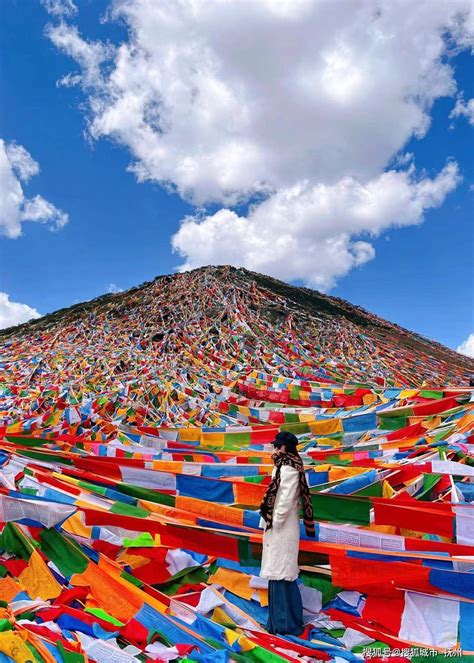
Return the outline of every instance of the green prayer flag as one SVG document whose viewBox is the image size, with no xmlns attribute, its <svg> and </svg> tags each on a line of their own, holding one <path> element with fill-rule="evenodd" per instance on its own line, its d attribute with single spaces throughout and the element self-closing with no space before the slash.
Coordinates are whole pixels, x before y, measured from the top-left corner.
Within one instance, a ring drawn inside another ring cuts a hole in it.
<svg viewBox="0 0 474 663">
<path fill-rule="evenodd" d="M 132 547 L 154 547 L 154 539 L 152 535 L 148 532 L 144 532 L 134 539 L 124 538 L 123 543 L 123 548 Z"/>
<path fill-rule="evenodd" d="M 118 491 L 136 498 L 173 507 L 175 506 L 176 496 L 163 493 L 153 490 L 122 483 L 116 483 L 118 484 L 113 488 Z"/>
<path fill-rule="evenodd" d="M 44 445 L 49 440 L 43 439 L 23 437 L 15 437 L 7 436 L 7 440 L 17 445 L 28 447 L 38 447 Z"/>
<path fill-rule="evenodd" d="M 76 543 L 70 540 L 53 528 L 43 530 L 40 535 L 40 547 L 43 552 L 58 568 L 66 577 L 70 576 L 76 573 L 83 573 L 89 564 L 89 560 Z"/>
<path fill-rule="evenodd" d="M 91 608 L 85 607 L 85 611 L 101 619 L 119 627 L 124 626 L 124 623 L 116 619 L 107 613 L 103 610 L 99 608 Z"/>
<path fill-rule="evenodd" d="M 434 486 L 438 483 L 442 476 L 438 474 L 423 474 L 423 484 L 422 491 L 417 495 L 417 499 L 423 500 L 424 498 L 428 499 L 429 494 Z"/>
<path fill-rule="evenodd" d="M 0 632 L 3 632 L 13 630 L 13 626 L 11 622 L 7 619 L 0 619 Z"/>
<path fill-rule="evenodd" d="M 301 572 L 300 576 L 305 586 L 315 589 L 321 592 L 322 596 L 322 605 L 324 605 L 335 597 L 343 588 L 338 587 L 333 585 L 331 579 L 324 575 L 315 573 Z"/>
<path fill-rule="evenodd" d="M 341 495 L 335 495 L 326 493 L 311 494 L 315 517 L 319 520 L 324 520 L 334 522 L 352 523 L 362 525 L 369 525 L 370 521 L 371 500 L 367 497 L 356 497 Z"/>
<path fill-rule="evenodd" d="M 66 651 L 62 643 L 59 640 L 57 643 L 57 647 L 61 656 L 63 663 L 84 663 L 85 660 L 83 655 L 79 654 L 80 653 Z"/>
<path fill-rule="evenodd" d="M 28 561 L 36 545 L 21 532 L 17 525 L 11 522 L 8 522 L 0 535 L 0 548 L 8 552 L 21 559 Z"/>
<path fill-rule="evenodd" d="M 377 481 L 373 483 L 366 486 L 359 490 L 354 492 L 353 495 L 362 496 L 382 497 L 383 493 L 383 481 Z"/>
<path fill-rule="evenodd" d="M 111 510 L 110 508 L 111 513 L 141 518 L 145 518 L 149 517 L 150 513 L 148 510 L 132 505 L 128 504 L 118 501 L 117 501 L 112 504 Z"/>
<path fill-rule="evenodd" d="M 26 642 L 26 646 L 30 651 L 33 657 L 34 657 L 35 663 L 45 663 L 45 659 L 40 654 L 29 642 Z M 34 620 L 34 615 L 33 618 Z"/>
<path fill-rule="evenodd" d="M 433 400 L 434 399 L 439 399 L 443 398 L 443 391 L 437 390 L 421 390 L 419 394 L 420 397 L 429 399 Z"/>
<path fill-rule="evenodd" d="M 380 429 L 387 430 L 391 431 L 406 427 L 408 422 L 407 416 L 385 416 L 379 415 L 380 419 Z"/>
</svg>

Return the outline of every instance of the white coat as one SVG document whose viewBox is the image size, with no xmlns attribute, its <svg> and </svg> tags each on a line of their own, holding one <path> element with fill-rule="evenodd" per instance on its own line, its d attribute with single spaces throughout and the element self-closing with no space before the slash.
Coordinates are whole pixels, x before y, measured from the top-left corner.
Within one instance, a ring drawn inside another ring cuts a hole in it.
<svg viewBox="0 0 474 663">
<path fill-rule="evenodd" d="M 299 471 L 288 465 L 282 465 L 280 472 L 280 483 L 277 493 L 273 513 L 273 524 L 271 529 L 265 531 L 263 538 L 262 562 L 260 576 L 269 580 L 280 580 L 295 581 L 299 574 L 298 559 L 300 532 L 300 523 L 299 519 L 300 503 Z M 271 477 L 275 475 L 276 469 L 275 467 Z"/>
</svg>

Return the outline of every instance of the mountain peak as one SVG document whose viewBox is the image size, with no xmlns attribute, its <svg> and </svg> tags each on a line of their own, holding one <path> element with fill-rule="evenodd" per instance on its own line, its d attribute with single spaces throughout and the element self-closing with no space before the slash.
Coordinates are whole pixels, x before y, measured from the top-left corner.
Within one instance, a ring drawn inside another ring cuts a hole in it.
<svg viewBox="0 0 474 663">
<path fill-rule="evenodd" d="M 37 390 L 41 395 L 48 385 L 54 384 L 59 389 L 80 389 L 82 393 L 114 398 L 110 414 L 130 405 L 141 410 L 139 418 L 133 408 L 129 420 L 146 425 L 150 423 L 182 424 L 191 421 L 196 424 L 236 423 L 216 394 L 234 385 L 239 378 L 253 371 L 299 380 L 307 380 L 328 385 L 376 387 L 415 387 L 423 384 L 460 386 L 467 385 L 474 362 L 438 344 L 406 330 L 345 301 L 310 289 L 292 286 L 270 277 L 229 266 L 217 266 L 171 275 L 163 275 L 125 292 L 104 295 L 3 332 L 3 356 L 7 359 L 0 370 L 4 385 Z M 185 384 L 184 390 L 176 388 L 170 397 L 165 386 L 173 381 Z M 195 408 L 183 397 L 187 389 L 200 394 L 194 396 Z M 116 398 L 127 385 L 128 396 Z M 140 408 L 144 398 L 150 407 Z"/>
</svg>

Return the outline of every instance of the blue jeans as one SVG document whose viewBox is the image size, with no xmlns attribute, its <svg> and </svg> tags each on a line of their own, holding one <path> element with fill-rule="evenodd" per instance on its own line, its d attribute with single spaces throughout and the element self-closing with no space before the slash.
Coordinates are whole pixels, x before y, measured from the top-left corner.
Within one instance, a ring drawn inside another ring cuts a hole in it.
<svg viewBox="0 0 474 663">
<path fill-rule="evenodd" d="M 296 581 L 275 580 L 269 580 L 269 619 L 266 627 L 268 632 L 273 634 L 290 635 L 300 635 L 303 630 L 303 611 L 301 595 L 298 585 Z"/>
</svg>

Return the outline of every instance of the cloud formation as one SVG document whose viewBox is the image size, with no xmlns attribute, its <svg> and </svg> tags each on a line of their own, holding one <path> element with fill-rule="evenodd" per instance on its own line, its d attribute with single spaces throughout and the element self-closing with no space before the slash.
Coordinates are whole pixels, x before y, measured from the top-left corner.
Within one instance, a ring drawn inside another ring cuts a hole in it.
<svg viewBox="0 0 474 663">
<path fill-rule="evenodd" d="M 469 123 L 469 124 L 474 125 L 474 97 L 465 102 L 462 93 L 457 98 L 456 103 L 453 109 L 450 114 L 450 118 L 455 119 L 461 117 L 465 117 Z"/>
<path fill-rule="evenodd" d="M 24 304 L 10 301 L 8 293 L 0 292 L 0 330 L 8 327 L 26 322 L 31 319 L 36 319 L 42 316 L 36 309 Z"/>
<path fill-rule="evenodd" d="M 0 138 L 0 234 L 13 239 L 18 238 L 22 233 L 22 222 L 27 221 L 39 222 L 46 224 L 50 230 L 60 230 L 68 221 L 68 215 L 56 207 L 40 195 L 36 195 L 30 199 L 26 198 L 23 191 L 22 184 L 26 184 L 31 178 L 39 173 L 39 165 L 31 156 L 25 148 L 15 143 L 7 144 Z"/>
<path fill-rule="evenodd" d="M 140 181 L 155 180 L 197 206 L 217 204 L 224 208 L 200 219 L 185 219 L 172 244 L 184 259 L 184 267 L 213 261 L 247 265 L 259 264 L 284 278 L 300 278 L 327 285 L 375 255 L 366 239 L 389 227 L 421 222 L 425 210 L 441 204 L 458 180 L 454 164 L 432 177 L 416 174 L 403 156 L 391 172 L 383 173 L 412 136 L 422 138 L 429 129 L 431 105 L 439 97 L 456 95 L 456 83 L 447 55 L 450 46 L 465 48 L 473 43 L 472 12 L 469 0 L 448 3 L 420 0 L 415 7 L 409 0 L 315 2 L 311 0 L 243 0 L 238 3 L 222 3 L 214 0 L 151 3 L 147 0 L 120 0 L 112 4 L 108 17 L 126 22 L 129 38 L 117 46 L 81 37 L 76 27 L 62 22 L 48 28 L 47 35 L 59 49 L 74 58 L 81 70 L 65 76 L 64 85 L 82 85 L 88 100 L 87 130 L 93 139 L 108 138 L 126 147 L 133 157 L 130 167 Z M 383 208 L 381 221 L 374 214 L 356 215 L 350 207 L 353 197 L 360 208 L 364 195 Z M 410 214 L 390 199 L 393 184 L 410 203 Z M 251 207 L 243 216 L 232 208 L 250 203 Z M 267 258 L 276 246 L 284 261 Z M 284 236 L 273 234 L 284 227 Z"/>
<path fill-rule="evenodd" d="M 423 177 L 417 181 L 414 170 L 406 172 L 389 171 L 362 185 L 354 178 L 347 177 L 332 185 L 303 183 L 280 191 L 252 208 L 246 217 L 239 216 L 233 211 L 226 209 L 209 216 L 186 218 L 172 240 L 174 249 L 187 260 L 181 269 L 191 269 L 202 264 L 230 263 L 290 280 L 301 279 L 303 274 L 308 284 L 327 291 L 338 278 L 374 257 L 374 250 L 370 242 L 350 239 L 369 232 L 373 238 L 394 225 L 400 227 L 421 223 L 425 210 L 440 205 L 445 197 L 458 183 L 459 177 L 457 164 L 450 161 L 434 179 Z"/>
<path fill-rule="evenodd" d="M 41 3 L 49 14 L 56 17 L 72 17 L 78 13 L 77 7 L 72 0 L 41 0 Z"/>
<path fill-rule="evenodd" d="M 466 340 L 461 343 L 457 348 L 457 352 L 470 357 L 474 358 L 474 333 L 471 333 Z"/>
<path fill-rule="evenodd" d="M 123 292 L 123 289 L 118 286 L 115 283 L 111 282 L 107 287 L 107 293 L 111 294 L 115 294 Z"/>
</svg>

